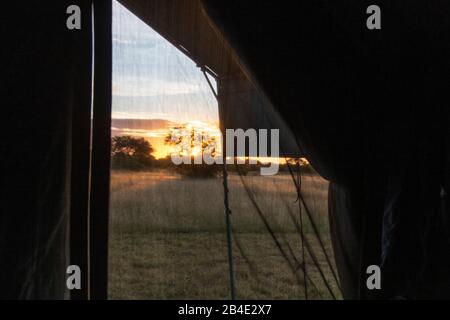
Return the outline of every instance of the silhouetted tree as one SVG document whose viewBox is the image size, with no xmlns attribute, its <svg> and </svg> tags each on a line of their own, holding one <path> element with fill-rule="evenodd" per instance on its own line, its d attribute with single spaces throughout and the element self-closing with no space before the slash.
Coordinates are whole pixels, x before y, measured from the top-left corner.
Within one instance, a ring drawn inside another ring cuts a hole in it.
<svg viewBox="0 0 450 320">
<path fill-rule="evenodd" d="M 129 136 L 114 136 L 112 140 L 111 154 L 112 158 L 112 169 L 120 169 L 139 170 L 149 168 L 154 164 L 155 159 L 152 155 L 154 150 L 150 143 L 146 139 Z"/>
<path fill-rule="evenodd" d="M 217 153 L 218 142 L 216 137 L 210 135 L 201 129 L 192 127 L 188 127 L 185 125 L 181 125 L 171 129 L 165 138 L 165 144 L 174 147 L 173 153 L 177 154 L 180 158 L 184 156 L 190 158 L 190 164 L 186 164 L 184 163 L 176 166 L 176 171 L 180 174 L 185 176 L 194 177 L 207 178 L 216 176 L 221 170 L 221 166 L 217 164 L 207 164 L 203 162 L 202 164 L 194 164 L 194 157 L 198 156 L 202 156 L 206 154 L 213 158 L 216 157 Z"/>
</svg>

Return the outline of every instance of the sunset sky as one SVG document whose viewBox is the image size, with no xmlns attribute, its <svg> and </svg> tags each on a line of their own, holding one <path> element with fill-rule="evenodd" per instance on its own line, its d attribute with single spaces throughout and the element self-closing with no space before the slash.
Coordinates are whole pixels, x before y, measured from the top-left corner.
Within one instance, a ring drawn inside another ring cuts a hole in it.
<svg viewBox="0 0 450 320">
<path fill-rule="evenodd" d="M 163 143 L 164 137 L 170 126 L 179 123 L 194 122 L 211 130 L 217 130 L 218 120 L 218 109 L 216 100 L 203 74 L 195 63 L 116 1 L 113 2 L 113 119 L 123 119 L 113 123 L 113 135 L 120 135 L 125 134 L 146 137 L 156 150 L 155 157 L 164 157 L 169 150 Z M 138 119 L 146 119 L 150 121 L 135 121 Z M 168 121 L 151 121 L 160 119 Z M 134 119 L 129 121 L 125 119 Z"/>
</svg>

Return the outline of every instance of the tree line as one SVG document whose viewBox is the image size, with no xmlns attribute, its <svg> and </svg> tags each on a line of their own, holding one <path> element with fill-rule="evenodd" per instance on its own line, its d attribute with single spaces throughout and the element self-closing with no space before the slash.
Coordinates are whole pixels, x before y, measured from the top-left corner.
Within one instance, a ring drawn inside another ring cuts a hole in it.
<svg viewBox="0 0 450 320">
<path fill-rule="evenodd" d="M 164 158 L 156 159 L 153 154 L 155 150 L 146 138 L 129 136 L 115 136 L 112 138 L 111 151 L 111 166 L 112 170 L 147 171 L 161 169 L 173 171 L 183 176 L 205 178 L 213 177 L 219 175 L 223 169 L 222 165 L 215 164 L 211 165 L 204 164 L 186 164 L 176 165 L 173 163 L 170 155 Z M 239 164 L 241 165 L 228 164 L 227 167 L 228 172 L 236 173 L 238 170 L 241 174 L 246 175 L 259 172 L 260 167 L 265 165 L 259 162 L 256 164 Z M 303 161 L 297 162 L 290 160 L 290 164 L 280 164 L 280 172 L 289 172 L 289 169 L 296 170 L 297 164 L 301 166 L 301 172 L 304 174 L 315 174 L 314 170 L 309 163 Z M 202 145 L 202 152 L 206 151 L 206 145 Z M 171 142 L 166 138 L 166 144 L 171 145 Z M 191 163 L 193 163 L 193 155 L 192 159 Z"/>
</svg>

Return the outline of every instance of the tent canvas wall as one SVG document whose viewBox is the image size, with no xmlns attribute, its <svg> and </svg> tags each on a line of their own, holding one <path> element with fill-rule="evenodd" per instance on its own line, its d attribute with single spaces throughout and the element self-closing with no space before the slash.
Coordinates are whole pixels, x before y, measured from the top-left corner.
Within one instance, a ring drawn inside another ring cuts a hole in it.
<svg viewBox="0 0 450 320">
<path fill-rule="evenodd" d="M 276 123 L 255 126 L 280 126 L 283 121 L 296 138 L 297 147 L 331 183 L 330 202 L 334 245 L 345 298 L 391 297 L 397 295 L 412 297 L 449 297 L 448 211 L 443 210 L 448 188 L 449 147 L 448 143 L 449 99 L 447 87 L 449 72 L 449 8 L 445 1 L 380 1 L 379 6 L 383 8 L 383 28 L 375 32 L 365 29 L 367 1 L 334 2 L 324 1 L 151 1 L 123 0 L 123 4 L 219 79 L 222 94 L 236 100 L 236 92 L 244 88 L 245 98 L 254 97 L 248 114 L 258 115 L 258 107 L 270 111 Z M 2 211 L 0 216 L 1 298 L 63 298 L 69 294 L 62 288 L 67 261 L 89 267 L 91 298 L 106 298 L 108 197 L 111 83 L 111 1 L 76 1 L 85 16 L 81 30 L 71 31 L 65 28 L 67 1 L 15 3 L 2 13 L 1 32 L 7 46 L 2 64 L 6 130 L 2 144 Z M 381 265 L 386 278 L 382 292 L 368 291 L 364 281 L 366 265 Z M 231 127 L 241 119 L 234 103 L 222 104 L 221 117 Z M 78 298 L 89 297 L 85 277 L 83 289 Z M 93 128 L 90 124 L 92 93 L 93 97 Z M 91 23 L 92 2 L 94 6 L 94 29 Z M 27 160 L 31 153 L 36 159 L 30 164 Z M 88 148 L 92 130 L 92 151 Z"/>
</svg>

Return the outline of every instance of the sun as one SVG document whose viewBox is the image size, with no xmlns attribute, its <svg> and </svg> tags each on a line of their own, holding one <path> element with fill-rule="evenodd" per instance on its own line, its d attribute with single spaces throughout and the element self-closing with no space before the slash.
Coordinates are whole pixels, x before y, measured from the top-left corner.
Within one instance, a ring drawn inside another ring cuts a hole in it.
<svg viewBox="0 0 450 320">
<path fill-rule="evenodd" d="M 200 148 L 199 147 L 195 147 L 191 149 L 190 155 L 196 157 L 202 154 L 202 152 Z"/>
<path fill-rule="evenodd" d="M 220 155 L 222 152 L 221 145 L 222 141 L 220 129 L 214 124 L 196 120 L 193 120 L 188 122 L 171 126 L 168 130 L 165 141 L 170 148 L 168 148 L 168 155 L 178 154 L 177 155 L 196 157 L 201 156 L 206 152 L 210 152 L 216 156 Z"/>
</svg>

